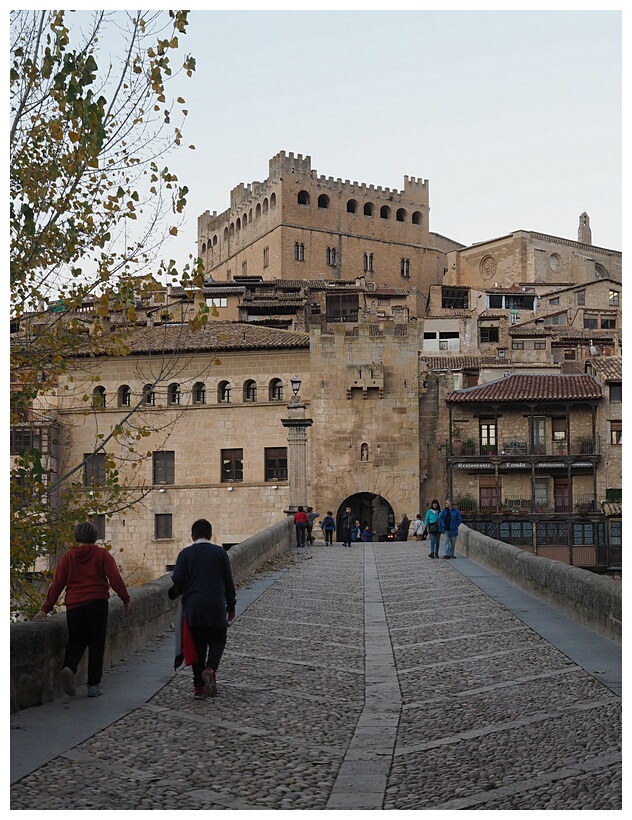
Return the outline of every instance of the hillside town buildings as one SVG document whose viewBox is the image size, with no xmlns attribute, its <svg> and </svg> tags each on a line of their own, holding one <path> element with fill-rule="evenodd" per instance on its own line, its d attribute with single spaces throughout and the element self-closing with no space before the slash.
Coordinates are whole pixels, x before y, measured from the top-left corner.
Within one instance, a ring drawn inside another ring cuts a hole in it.
<svg viewBox="0 0 632 820">
<path fill-rule="evenodd" d="M 198 221 L 198 250 L 208 277 L 203 289 L 165 286 L 160 294 L 138 302 L 127 355 L 77 356 L 56 392 L 34 405 L 31 417 L 12 428 L 11 451 L 15 456 L 26 442 L 38 442 L 56 475 L 81 461 L 86 492 L 95 491 L 104 474 L 104 453 L 92 455 L 99 432 L 115 425 L 139 402 L 138 418 L 154 431 L 142 443 L 147 456 L 138 462 L 127 457 L 131 442 L 120 439 L 107 451 L 120 465 L 121 480 L 138 493 L 139 504 L 109 518 L 95 508 L 95 518 L 127 574 L 143 581 L 171 568 L 195 517 L 211 519 L 216 540 L 228 547 L 279 520 L 291 505 L 292 420 L 300 407 L 305 426 L 306 481 L 298 502 L 338 516 L 348 506 L 383 540 L 402 516 L 424 513 L 433 498 L 453 497 L 468 525 L 534 553 L 597 571 L 619 572 L 621 567 L 622 289 L 621 252 L 593 246 L 588 214 L 580 214 L 576 241 L 523 230 L 468 247 L 430 231 L 428 181 L 405 176 L 403 191 L 323 176 L 311 168 L 311 158 L 281 152 L 270 160 L 268 179 L 234 187 L 228 211 L 202 214 Z M 106 337 L 128 321 L 113 307 L 108 318 L 97 318 L 88 302 L 81 314 Z M 186 323 L 202 308 L 208 308 L 207 323 L 194 333 Z M 28 325 L 28 316 L 12 329 L 16 343 Z M 294 398 L 293 377 L 300 378 L 299 396 Z"/>
</svg>

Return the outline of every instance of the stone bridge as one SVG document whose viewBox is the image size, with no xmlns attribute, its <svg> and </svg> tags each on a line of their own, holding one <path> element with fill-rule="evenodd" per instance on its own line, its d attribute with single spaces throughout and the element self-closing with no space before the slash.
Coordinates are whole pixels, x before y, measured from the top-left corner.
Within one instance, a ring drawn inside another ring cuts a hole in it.
<svg viewBox="0 0 632 820">
<path fill-rule="evenodd" d="M 191 669 L 173 673 L 173 631 L 167 630 L 104 675 L 104 697 L 88 700 L 84 686 L 73 700 L 65 697 L 11 715 L 11 810 L 203 809 L 256 810 L 394 809 L 453 810 L 620 810 L 622 806 L 621 719 L 621 645 L 616 635 L 606 635 L 465 556 L 472 548 L 463 538 L 456 560 L 429 560 L 425 543 L 414 542 L 324 546 L 321 542 L 305 550 L 287 550 L 273 569 L 263 569 L 238 588 L 238 617 L 229 630 L 227 647 L 218 674 L 219 698 L 193 701 Z"/>
</svg>

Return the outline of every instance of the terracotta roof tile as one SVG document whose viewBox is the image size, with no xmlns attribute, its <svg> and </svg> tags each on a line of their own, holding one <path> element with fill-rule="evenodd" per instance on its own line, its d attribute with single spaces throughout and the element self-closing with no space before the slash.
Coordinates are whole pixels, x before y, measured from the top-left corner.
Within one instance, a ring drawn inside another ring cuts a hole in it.
<svg viewBox="0 0 632 820">
<path fill-rule="evenodd" d="M 245 350 L 254 349 L 309 348 L 309 334 L 253 325 L 249 323 L 211 321 L 198 330 L 192 331 L 188 325 L 156 325 L 152 327 L 139 328 L 132 333 L 127 343 L 132 354 L 165 351 L 176 352 Z"/>
<path fill-rule="evenodd" d="M 622 516 L 622 504 L 619 502 L 604 502 L 602 508 L 602 510 L 605 516 Z"/>
<path fill-rule="evenodd" d="M 446 398 L 446 402 L 457 403 L 483 402 L 546 401 L 597 399 L 602 397 L 601 385 L 591 376 L 587 375 L 512 375 L 489 383 L 451 392 Z"/>
<path fill-rule="evenodd" d="M 423 353 L 419 357 L 420 361 L 427 361 L 429 370 L 448 370 L 446 369 L 459 370 L 465 368 L 479 368 L 486 365 L 499 364 L 503 364 L 507 365 L 507 361 L 491 356 L 432 356 Z"/>
<path fill-rule="evenodd" d="M 622 356 L 609 356 L 607 357 L 592 357 L 586 364 L 586 370 L 593 370 L 600 381 L 610 382 L 611 381 L 622 381 Z"/>
</svg>

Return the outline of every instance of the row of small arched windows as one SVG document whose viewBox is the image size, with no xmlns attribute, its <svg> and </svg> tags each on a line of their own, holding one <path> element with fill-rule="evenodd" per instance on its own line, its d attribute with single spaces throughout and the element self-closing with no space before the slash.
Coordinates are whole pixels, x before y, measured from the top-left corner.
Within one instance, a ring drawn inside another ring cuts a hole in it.
<svg viewBox="0 0 632 820">
<path fill-rule="evenodd" d="M 326 209 L 330 207 L 330 198 L 325 194 L 320 194 L 317 201 L 318 208 Z M 310 196 L 307 191 L 303 190 L 299 192 L 297 199 L 299 205 L 310 205 Z M 358 213 L 360 206 L 357 200 L 351 199 L 347 201 L 346 209 L 348 213 Z M 370 202 L 366 202 L 363 207 L 363 215 L 373 217 L 376 213 L 376 206 Z M 381 219 L 390 219 L 392 214 L 393 209 L 387 205 L 380 206 L 379 215 Z M 408 213 L 405 208 L 400 208 L 395 211 L 395 217 L 396 221 L 403 222 L 407 221 Z M 412 215 L 411 220 L 412 224 L 422 225 L 422 212 L 416 211 Z"/>
<path fill-rule="evenodd" d="M 224 241 L 230 237 L 234 236 L 235 232 L 239 233 L 240 231 L 253 221 L 253 211 L 252 207 L 248 212 L 244 212 L 242 217 L 238 217 L 236 221 L 231 223 L 224 230 Z M 269 209 L 275 209 L 277 202 L 277 198 L 274 192 L 270 196 L 269 202 L 267 197 L 260 203 L 257 204 L 254 212 L 254 219 L 260 218 L 262 214 L 266 214 Z M 216 234 L 209 240 L 208 247 L 209 251 L 212 246 L 216 246 L 218 241 L 218 235 Z M 207 245 L 203 242 L 202 249 L 204 253 L 207 249 Z"/>
<path fill-rule="evenodd" d="M 282 401 L 284 396 L 284 387 L 281 379 L 273 378 L 267 385 L 267 401 Z M 193 405 L 203 405 L 207 403 L 207 388 L 203 382 L 196 382 L 191 391 L 191 400 Z M 216 403 L 231 403 L 233 387 L 229 381 L 223 380 L 217 386 Z M 176 406 L 183 403 L 183 392 L 180 385 L 172 382 L 167 389 L 167 405 Z M 242 389 L 243 402 L 256 402 L 258 398 L 258 387 L 256 381 L 251 379 L 244 382 Z M 129 385 L 123 385 L 118 388 L 117 395 L 117 407 L 123 408 L 132 406 L 132 392 Z M 104 409 L 107 405 L 106 387 L 99 386 L 94 389 L 92 402 L 95 409 Z M 142 404 L 149 407 L 156 406 L 156 391 L 152 385 L 145 385 L 142 394 Z"/>
</svg>

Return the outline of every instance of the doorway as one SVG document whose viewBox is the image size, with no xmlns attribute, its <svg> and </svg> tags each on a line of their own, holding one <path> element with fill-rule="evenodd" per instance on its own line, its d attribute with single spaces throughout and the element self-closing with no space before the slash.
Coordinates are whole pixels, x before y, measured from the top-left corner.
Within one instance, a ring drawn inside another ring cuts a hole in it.
<svg viewBox="0 0 632 820">
<path fill-rule="evenodd" d="M 391 505 L 381 496 L 371 493 L 358 493 L 346 498 L 339 507 L 336 514 L 336 540 L 341 542 L 341 518 L 348 505 L 363 528 L 367 524 L 374 535 L 373 541 L 386 541 L 391 529 L 395 526 L 395 517 Z"/>
</svg>

